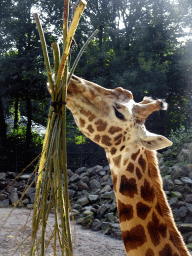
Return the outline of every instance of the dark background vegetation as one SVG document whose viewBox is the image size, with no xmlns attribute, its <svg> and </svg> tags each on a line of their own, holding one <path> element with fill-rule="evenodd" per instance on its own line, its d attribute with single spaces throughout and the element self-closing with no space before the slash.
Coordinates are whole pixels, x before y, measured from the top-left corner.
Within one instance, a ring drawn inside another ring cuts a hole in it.
<svg viewBox="0 0 192 256">
<path fill-rule="evenodd" d="M 132 91 L 136 101 L 141 101 L 144 96 L 151 96 L 155 98 L 164 98 L 170 104 L 167 112 L 160 111 L 152 115 L 146 123 L 148 130 L 169 136 L 170 132 L 182 128 L 189 129 L 191 125 L 192 95 L 192 44 L 190 30 L 192 26 L 192 0 L 180 0 L 176 1 L 166 0 L 89 0 L 75 36 L 77 46 L 73 48 L 71 55 L 71 63 L 88 37 L 95 29 L 99 29 L 99 33 L 89 45 L 81 59 L 77 68 L 75 74 L 89 80 L 97 83 L 107 88 L 113 88 L 121 86 Z M 46 74 L 40 42 L 33 16 L 34 7 L 38 10 L 43 26 L 50 54 L 52 57 L 51 43 L 57 41 L 61 43 L 63 6 L 63 0 L 0 0 L 0 171 L 22 171 L 41 151 L 43 138 L 31 130 L 32 120 L 42 125 L 46 126 L 47 117 L 50 99 L 46 87 Z M 68 125 L 67 139 L 68 143 L 68 167 L 75 168 L 84 165 L 92 166 L 98 164 L 107 164 L 103 150 L 84 138 L 77 129 L 71 114 L 67 111 Z M 5 120 L 10 114 L 14 121 L 14 129 L 10 132 Z M 18 124 L 20 116 L 26 116 L 28 120 L 26 127 L 22 128 Z M 74 9 L 75 1 L 71 1 L 71 16 Z M 32 170 L 36 162 L 28 170 Z M 188 34 L 184 29 L 189 28 Z M 185 36 L 189 36 L 187 41 Z"/>
</svg>

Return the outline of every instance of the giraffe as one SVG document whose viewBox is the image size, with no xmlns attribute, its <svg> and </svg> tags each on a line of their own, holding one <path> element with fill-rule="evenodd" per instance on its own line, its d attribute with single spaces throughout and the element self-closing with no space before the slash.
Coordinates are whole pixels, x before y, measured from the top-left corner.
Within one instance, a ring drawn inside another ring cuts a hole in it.
<svg viewBox="0 0 192 256">
<path fill-rule="evenodd" d="M 106 154 L 110 167 L 114 190 L 115 193 L 122 236 L 127 256 L 190 256 L 182 237 L 175 224 L 172 212 L 168 204 L 163 188 L 156 154 L 156 150 L 170 146 L 173 143 L 163 136 L 148 132 L 144 125 L 145 120 L 152 112 L 163 109 L 166 109 L 167 105 L 163 100 L 154 100 L 145 96 L 142 102 L 136 103 L 131 92 L 120 87 L 113 89 L 106 89 L 96 84 L 73 75 L 70 81 L 67 91 L 67 106 L 71 111 L 78 126 L 84 135 L 105 149 Z"/>
</svg>

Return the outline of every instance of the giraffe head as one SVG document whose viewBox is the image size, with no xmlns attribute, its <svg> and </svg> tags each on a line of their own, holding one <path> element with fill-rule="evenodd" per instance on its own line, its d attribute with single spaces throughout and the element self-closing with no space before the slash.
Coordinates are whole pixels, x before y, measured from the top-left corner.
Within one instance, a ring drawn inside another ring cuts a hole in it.
<svg viewBox="0 0 192 256">
<path fill-rule="evenodd" d="M 141 145 L 147 149 L 152 150 L 160 149 L 172 145 L 172 142 L 163 136 L 154 134 L 149 132 L 145 129 L 144 123 L 147 117 L 153 112 L 158 110 L 167 109 L 167 104 L 162 100 L 155 100 L 145 97 L 141 103 L 136 103 L 131 92 L 120 87 L 110 90 L 93 83 L 80 78 L 76 76 L 72 76 L 67 93 L 67 106 L 71 111 L 80 130 L 89 138 L 107 150 L 115 146 L 118 147 L 122 146 L 122 142 L 130 143 Z"/>
</svg>

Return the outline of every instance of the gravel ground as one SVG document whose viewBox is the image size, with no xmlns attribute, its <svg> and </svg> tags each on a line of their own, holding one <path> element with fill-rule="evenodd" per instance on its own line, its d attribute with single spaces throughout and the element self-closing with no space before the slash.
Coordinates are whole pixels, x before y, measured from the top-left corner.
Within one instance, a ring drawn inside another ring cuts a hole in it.
<svg viewBox="0 0 192 256">
<path fill-rule="evenodd" d="M 12 210 L 11 208 L 0 208 L 0 256 L 22 256 L 29 255 L 28 251 L 29 247 L 30 237 L 28 239 L 27 237 L 31 232 L 31 223 L 32 211 L 25 209 L 14 209 L 14 210 L 6 221 L 3 227 L 2 226 L 6 218 Z M 112 237 L 103 235 L 101 232 L 95 232 L 88 230 L 82 229 L 80 225 L 75 225 L 75 232 L 72 224 L 72 229 L 74 244 L 74 256 L 112 256 L 125 256 L 126 254 L 124 249 L 123 242 Z M 50 214 L 48 222 L 51 229 L 51 222 L 53 224 L 54 215 Z M 45 254 L 47 256 L 53 256 L 53 252 L 50 247 Z M 16 251 L 15 250 L 21 242 L 22 242 L 21 248 Z M 58 256 L 62 254 L 58 252 Z M 52 234 L 50 229 L 49 233 Z"/>
</svg>

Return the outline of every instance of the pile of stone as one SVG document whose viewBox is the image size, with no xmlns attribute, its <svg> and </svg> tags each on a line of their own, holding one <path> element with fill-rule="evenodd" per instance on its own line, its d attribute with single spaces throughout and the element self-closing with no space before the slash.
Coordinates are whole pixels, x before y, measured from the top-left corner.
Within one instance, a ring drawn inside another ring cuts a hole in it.
<svg viewBox="0 0 192 256">
<path fill-rule="evenodd" d="M 19 207 L 24 206 L 30 209 L 34 206 L 33 205 L 35 198 L 35 193 L 36 189 L 35 186 L 36 186 L 35 182 L 33 182 L 35 177 L 33 175 L 29 174 L 24 174 L 20 176 L 15 180 L 16 176 L 17 176 L 15 172 L 11 172 L 3 173 L 5 172 L 0 172 L 0 208 L 7 207 L 13 205 L 15 205 L 21 197 L 24 191 L 26 191 L 21 203 L 18 204 Z M 34 183 L 31 185 L 29 184 Z"/>
<path fill-rule="evenodd" d="M 99 230 L 105 234 L 110 234 L 118 238 L 121 238 L 120 228 L 117 211 L 117 207 L 114 193 L 109 166 L 103 167 L 99 165 L 91 168 L 82 167 L 73 172 L 68 169 L 69 191 L 69 196 L 71 200 L 72 212 L 71 216 L 76 220 L 76 223 L 80 224 L 85 228 L 89 228 L 95 231 L 99 231 Z M 176 163 L 171 167 L 166 166 L 163 155 L 159 154 L 158 153 L 160 169 L 163 179 L 164 188 L 170 205 L 173 210 L 174 216 L 178 226 L 184 237 L 186 243 L 188 243 L 192 248 L 192 151 L 189 146 L 181 150 Z M 7 173 L 0 173 L 0 207 L 5 207 L 10 205 L 16 203 L 21 196 L 29 179 L 29 175 L 23 175 L 15 181 L 13 181 L 16 175 L 12 172 Z M 35 182 L 23 198 L 21 205 L 31 208 L 34 202 L 35 194 Z M 32 182 L 33 178 L 29 181 Z M 11 181 L 12 183 L 8 186 Z"/>
</svg>

